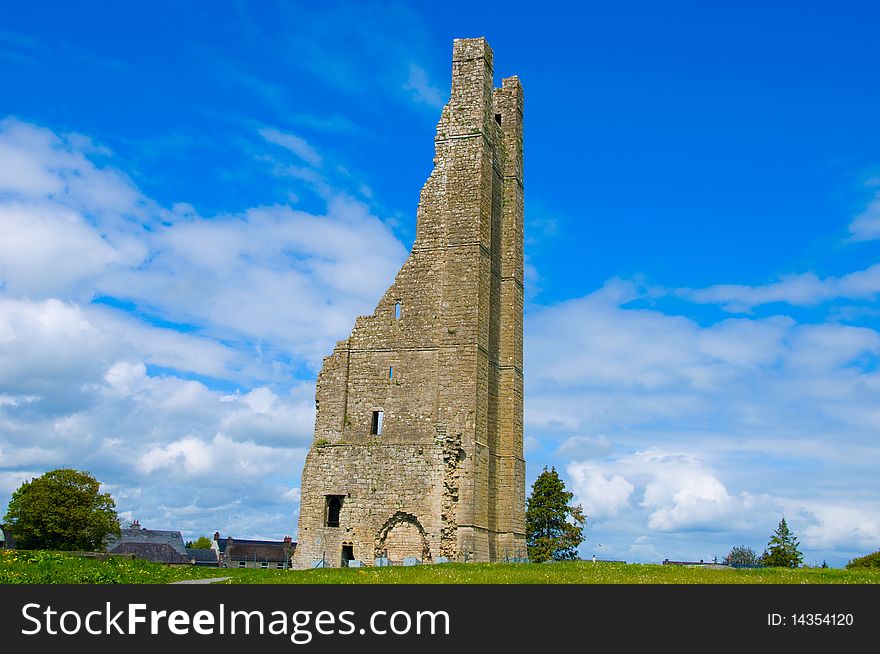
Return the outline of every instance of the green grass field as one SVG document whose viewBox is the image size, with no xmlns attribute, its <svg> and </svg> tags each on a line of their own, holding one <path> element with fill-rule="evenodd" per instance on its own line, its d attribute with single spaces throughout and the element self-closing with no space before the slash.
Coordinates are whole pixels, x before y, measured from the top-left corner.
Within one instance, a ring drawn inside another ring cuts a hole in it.
<svg viewBox="0 0 880 654">
<path fill-rule="evenodd" d="M 223 583 L 244 584 L 873 584 L 880 583 L 880 569 L 782 569 L 778 568 L 723 570 L 640 564 L 598 563 L 583 561 L 547 564 L 448 564 L 407 567 L 334 569 L 299 571 L 172 567 L 118 557 L 101 561 L 52 552 L 32 552 L 3 550 L 0 554 L 0 583 L 9 584 L 91 583 L 112 584 L 163 584 L 188 579 L 211 577 L 232 577 Z"/>
</svg>

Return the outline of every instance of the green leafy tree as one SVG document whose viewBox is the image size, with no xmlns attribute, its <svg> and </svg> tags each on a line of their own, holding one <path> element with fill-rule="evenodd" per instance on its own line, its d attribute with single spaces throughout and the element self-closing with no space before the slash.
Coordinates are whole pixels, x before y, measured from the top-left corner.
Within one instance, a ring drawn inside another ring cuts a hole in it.
<svg viewBox="0 0 880 654">
<path fill-rule="evenodd" d="M 725 560 L 728 565 L 754 565 L 758 563 L 758 556 L 754 549 L 746 546 L 738 546 L 732 548 L 728 554 Z"/>
<path fill-rule="evenodd" d="M 873 553 L 852 559 L 846 565 L 846 569 L 867 568 L 880 568 L 880 551 L 878 551 Z"/>
<path fill-rule="evenodd" d="M 108 493 L 100 493 L 100 483 L 88 473 L 70 469 L 56 469 L 22 484 L 12 495 L 4 520 L 10 526 L 19 549 L 41 549 L 66 551 L 77 550 L 87 551 L 103 549 L 108 536 L 121 533 L 114 500 Z"/>
<path fill-rule="evenodd" d="M 201 536 L 196 540 L 186 546 L 194 549 L 210 549 L 212 546 L 212 541 L 205 536 Z"/>
<path fill-rule="evenodd" d="M 789 528 L 783 517 L 768 543 L 768 548 L 761 557 L 761 563 L 768 566 L 783 567 L 797 567 L 803 562 L 803 555 L 799 550 L 799 543 L 793 532 Z"/>
<path fill-rule="evenodd" d="M 581 505 L 572 506 L 573 493 L 566 491 L 564 483 L 553 467 L 549 471 L 546 467 L 533 484 L 531 495 L 527 500 L 526 523 L 528 555 L 532 561 L 539 562 L 550 560 L 572 560 L 577 558 L 577 547 L 584 541 L 583 530 L 586 520 Z"/>
</svg>

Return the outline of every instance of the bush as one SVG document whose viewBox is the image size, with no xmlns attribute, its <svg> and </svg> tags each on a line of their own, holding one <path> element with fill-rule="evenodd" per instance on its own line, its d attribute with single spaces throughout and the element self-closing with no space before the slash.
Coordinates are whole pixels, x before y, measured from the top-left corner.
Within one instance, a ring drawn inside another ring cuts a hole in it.
<svg viewBox="0 0 880 654">
<path fill-rule="evenodd" d="M 880 551 L 853 559 L 845 567 L 849 569 L 856 568 L 880 568 Z"/>
<path fill-rule="evenodd" d="M 725 560 L 728 565 L 739 565 L 743 566 L 748 565 L 754 565 L 758 564 L 758 557 L 756 553 L 752 548 L 745 546 L 738 546 L 731 549 Z"/>
</svg>

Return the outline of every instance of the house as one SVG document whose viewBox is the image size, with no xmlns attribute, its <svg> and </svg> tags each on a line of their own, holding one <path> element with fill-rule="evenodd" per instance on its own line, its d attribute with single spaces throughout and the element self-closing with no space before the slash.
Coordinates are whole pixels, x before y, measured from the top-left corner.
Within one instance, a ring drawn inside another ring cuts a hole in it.
<svg viewBox="0 0 880 654">
<path fill-rule="evenodd" d="M 215 532 L 212 548 L 216 550 L 220 559 L 220 566 L 227 567 L 271 569 L 289 569 L 291 558 L 296 547 L 296 543 L 288 536 L 281 541 L 254 540 L 248 539 L 221 538 L 219 532 Z"/>
<path fill-rule="evenodd" d="M 200 566 L 219 567 L 219 559 L 216 552 L 213 548 L 186 548 L 187 556 L 195 566 Z"/>
<path fill-rule="evenodd" d="M 718 563 L 717 561 L 709 562 L 705 562 L 701 559 L 699 562 L 687 561 L 672 561 L 668 559 L 664 559 L 662 563 L 664 565 L 672 565 L 688 567 L 696 567 L 710 569 L 729 569 L 729 565 L 722 563 Z"/>
<path fill-rule="evenodd" d="M 187 553 L 182 536 L 180 531 L 156 530 L 142 528 L 136 519 L 128 528 L 122 528 L 119 536 L 111 538 L 107 545 L 107 552 L 114 554 L 128 554 L 144 560 L 163 563 L 186 564 L 191 564 L 192 560 Z"/>
<path fill-rule="evenodd" d="M 0 548 L 4 548 L 5 546 L 6 537 L 4 532 L 2 526 L 0 526 Z"/>
</svg>

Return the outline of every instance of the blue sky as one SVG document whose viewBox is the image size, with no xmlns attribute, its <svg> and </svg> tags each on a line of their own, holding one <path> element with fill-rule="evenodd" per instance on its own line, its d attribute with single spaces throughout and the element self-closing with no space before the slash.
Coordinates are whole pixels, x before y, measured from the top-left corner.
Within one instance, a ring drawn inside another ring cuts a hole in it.
<svg viewBox="0 0 880 654">
<path fill-rule="evenodd" d="M 31 2 L 3 7 L 0 28 L 0 505 L 23 480 L 62 465 L 91 470 L 113 493 L 121 512 L 149 527 L 182 529 L 189 538 L 218 531 L 240 537 L 295 537 L 299 475 L 312 430 L 314 381 L 321 359 L 380 298 L 413 242 L 418 193 L 432 166 L 434 127 L 448 95 L 452 38 L 484 35 L 494 49 L 497 79 L 517 73 L 525 88 L 527 306 L 526 311 L 526 438 L 529 485 L 545 464 L 557 467 L 590 516 L 582 555 L 638 561 L 721 557 L 735 544 L 761 550 L 783 514 L 801 540 L 807 563 L 841 564 L 880 545 L 880 373 L 880 265 L 880 131 L 876 119 L 880 96 L 874 33 L 880 11 L 873 3 L 617 3 L 507 9 L 463 3 L 163 3 L 141 6 Z"/>
</svg>

